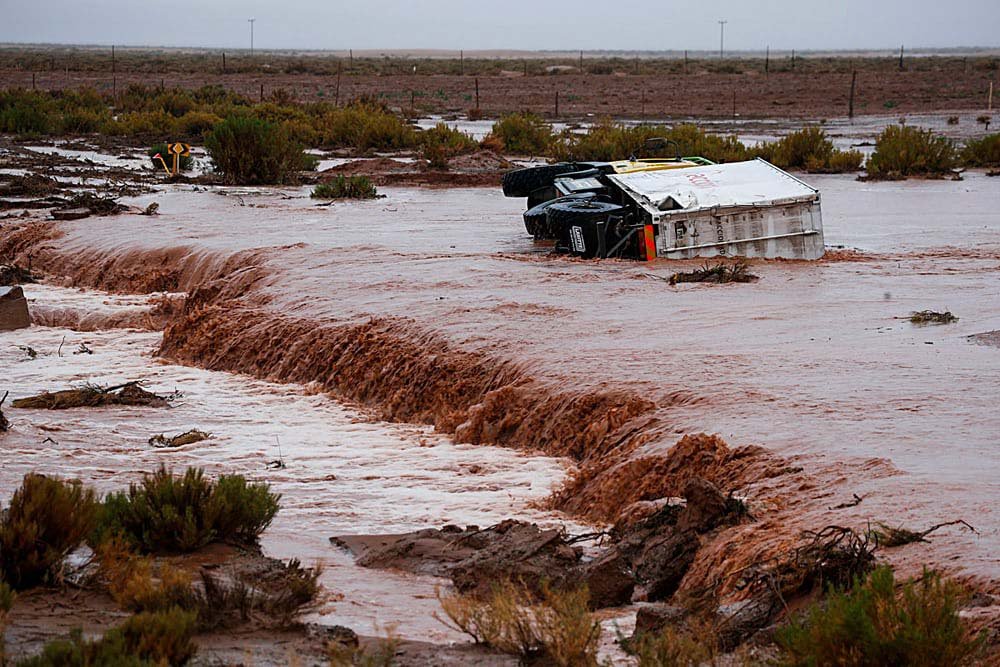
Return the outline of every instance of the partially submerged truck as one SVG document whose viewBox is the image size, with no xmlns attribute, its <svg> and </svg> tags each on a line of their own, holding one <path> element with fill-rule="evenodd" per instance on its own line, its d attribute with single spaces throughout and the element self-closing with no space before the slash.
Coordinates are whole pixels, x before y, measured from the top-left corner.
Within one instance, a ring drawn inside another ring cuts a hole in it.
<svg viewBox="0 0 1000 667">
<path fill-rule="evenodd" d="M 718 165 L 701 157 L 633 159 L 614 162 L 561 163 L 524 168 L 507 173 L 502 181 L 505 196 L 528 198 L 528 209 L 523 215 L 526 230 L 537 239 L 556 239 L 556 250 L 586 258 L 616 257 L 638 259 L 734 256 L 815 260 L 824 255 L 824 245 L 819 191 L 762 159 Z"/>
</svg>

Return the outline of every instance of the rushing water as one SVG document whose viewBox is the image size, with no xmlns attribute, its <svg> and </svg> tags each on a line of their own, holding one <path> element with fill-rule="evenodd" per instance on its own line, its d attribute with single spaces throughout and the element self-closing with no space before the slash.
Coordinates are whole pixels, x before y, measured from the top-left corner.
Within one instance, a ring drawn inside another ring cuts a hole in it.
<svg viewBox="0 0 1000 667">
<path fill-rule="evenodd" d="M 561 517 L 531 508 L 531 502 L 543 499 L 564 476 L 567 464 L 559 459 L 526 455 L 503 448 L 456 445 L 426 427 L 370 421 L 365 414 L 301 386 L 269 383 L 245 377 L 164 363 L 153 356 L 162 334 L 132 330 L 112 330 L 82 333 L 67 329 L 36 327 L 0 334 L 1 391 L 11 390 L 5 411 L 14 429 L 4 436 L 0 472 L 0 497 L 7 499 L 28 470 L 79 478 L 103 491 L 121 488 L 161 463 L 176 469 L 198 465 L 212 474 L 238 473 L 269 482 L 282 497 L 282 509 L 261 541 L 268 555 L 322 563 L 326 599 L 313 619 L 350 626 L 365 634 L 394 624 L 402 636 L 443 640 L 458 638 L 430 616 L 438 607 L 434 593 L 443 580 L 357 568 L 350 556 L 330 546 L 328 537 L 339 534 L 400 532 L 451 523 L 489 525 L 512 515 L 554 525 Z M 136 379 L 144 380 L 148 389 L 161 393 L 182 392 L 170 409 L 122 407 L 52 411 L 12 409 L 9 401 L 22 396 L 89 383 L 114 384 Z M 107 311 L 137 307 L 143 299 L 29 284 L 25 291 L 39 305 L 60 312 L 75 308 Z M 153 434 L 177 434 L 193 428 L 211 432 L 210 440 L 174 449 L 155 449 L 146 442 Z M 82 343 L 93 353 L 81 352 Z"/>
</svg>

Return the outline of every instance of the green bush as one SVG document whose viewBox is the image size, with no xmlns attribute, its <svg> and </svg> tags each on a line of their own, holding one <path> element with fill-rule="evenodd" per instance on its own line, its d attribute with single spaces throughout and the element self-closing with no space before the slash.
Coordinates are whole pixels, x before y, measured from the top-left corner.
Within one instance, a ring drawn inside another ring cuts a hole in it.
<svg viewBox="0 0 1000 667">
<path fill-rule="evenodd" d="M 273 519 L 278 510 L 279 496 L 270 492 L 268 484 L 249 483 L 241 476 L 221 476 L 217 482 L 206 479 L 201 469 L 189 468 L 183 476 L 176 477 L 162 465 L 156 472 L 144 475 L 142 483 L 130 485 L 129 491 L 109 494 L 101 505 L 97 527 L 90 541 L 96 545 L 115 535 L 121 536 L 136 548 L 147 553 L 191 552 L 215 541 L 234 541 L 240 543 L 253 543 Z"/>
<path fill-rule="evenodd" d="M 155 169 L 160 170 L 163 166 L 158 159 L 154 159 L 155 154 L 160 154 L 168 169 L 172 169 L 173 163 L 173 159 L 172 154 L 168 152 L 167 144 L 163 143 L 158 143 L 153 145 L 147 150 L 147 154 L 150 158 L 151 164 Z M 193 157 L 189 155 L 181 155 L 179 158 L 179 166 L 181 171 L 188 171 L 193 167 L 194 161 Z"/>
<path fill-rule="evenodd" d="M 785 665 L 819 667 L 828 666 L 907 665 L 913 667 L 949 667 L 970 664 L 982 648 L 983 639 L 972 636 L 957 614 L 958 591 L 954 584 L 945 581 L 936 573 L 926 571 L 921 578 L 907 582 L 900 593 L 896 592 L 893 571 L 887 566 L 878 567 L 864 580 L 858 580 L 850 591 L 831 590 L 825 601 L 818 602 L 804 614 L 776 633 L 775 640 L 782 651 Z"/>
<path fill-rule="evenodd" d="M 165 612 L 139 614 L 130 618 L 121 627 L 110 630 L 100 640 L 90 641 L 84 639 L 79 629 L 73 631 L 68 639 L 48 642 L 40 655 L 19 662 L 17 667 L 129 667 L 180 666 L 185 664 L 196 654 L 196 647 L 193 641 L 196 619 L 195 613 L 173 609 Z"/>
<path fill-rule="evenodd" d="M 632 156 L 643 157 L 668 156 L 700 156 L 716 162 L 731 162 L 744 160 L 750 157 L 748 149 L 736 137 L 710 134 L 692 124 L 683 124 L 671 127 L 662 125 L 645 125 L 629 126 L 606 119 L 591 127 L 586 133 L 564 132 L 554 144 L 553 153 L 558 159 L 576 161 L 603 161 L 627 159 Z M 663 154 L 646 155 L 644 147 L 647 140 L 661 138 L 674 142 Z"/>
<path fill-rule="evenodd" d="M 502 116 L 492 127 L 491 136 L 498 138 L 507 153 L 526 155 L 542 155 L 547 154 L 553 139 L 552 127 L 538 115 L 530 113 L 514 113 Z"/>
<path fill-rule="evenodd" d="M 218 124 L 222 119 L 213 113 L 204 111 L 190 111 L 178 119 L 176 124 L 179 133 L 186 137 L 196 138 L 200 140 Z"/>
<path fill-rule="evenodd" d="M 967 142 L 962 152 L 961 158 L 964 165 L 972 167 L 1000 167 L 1000 133 L 995 133 L 979 139 L 972 139 Z"/>
<path fill-rule="evenodd" d="M 864 156 L 860 151 L 841 151 L 836 149 L 821 127 L 807 127 L 803 129 L 789 134 L 775 142 L 767 142 L 753 149 L 752 153 L 783 169 L 799 169 L 817 173 L 839 173 L 859 170 Z"/>
<path fill-rule="evenodd" d="M 78 482 L 64 481 L 33 473 L 24 476 L 22 485 L 14 494 L 0 521 L 0 578 L 15 589 L 24 589 L 41 583 L 50 577 L 68 554 L 79 546 L 94 527 L 95 509 L 95 493 Z"/>
<path fill-rule="evenodd" d="M 319 199 L 372 199 L 378 197 L 376 187 L 367 176 L 349 176 L 339 175 L 332 180 L 315 186 L 310 196 Z"/>
<path fill-rule="evenodd" d="M 0 94 L 0 133 L 9 133 L 21 135 L 47 134 L 54 125 L 50 117 L 51 102 L 43 96 L 24 91 L 13 90 Z"/>
<path fill-rule="evenodd" d="M 254 118 L 238 116 L 230 116 L 220 123 L 206 136 L 205 145 L 216 169 L 228 183 L 243 185 L 278 184 L 290 182 L 305 165 L 303 147 L 291 139 L 283 128 L 273 123 Z"/>
<path fill-rule="evenodd" d="M 330 108 L 325 105 L 317 107 L 315 126 L 321 142 L 326 146 L 344 148 L 350 147 L 360 151 L 375 150 L 399 150 L 412 148 L 418 145 L 417 132 L 401 118 L 378 105 L 364 100 L 342 108 Z"/>
<path fill-rule="evenodd" d="M 911 176 L 930 176 L 944 174 L 955 168 L 957 164 L 957 154 L 953 143 L 945 137 L 935 136 L 932 131 L 903 125 L 894 125 L 886 128 L 877 139 L 875 151 L 868 160 L 866 167 L 869 177 L 885 179 L 904 178 Z"/>
</svg>

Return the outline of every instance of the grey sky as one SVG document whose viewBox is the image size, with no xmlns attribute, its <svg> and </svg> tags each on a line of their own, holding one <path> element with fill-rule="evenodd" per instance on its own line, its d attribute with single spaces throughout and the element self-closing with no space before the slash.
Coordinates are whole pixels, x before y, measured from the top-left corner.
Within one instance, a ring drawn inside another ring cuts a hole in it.
<svg viewBox="0 0 1000 667">
<path fill-rule="evenodd" d="M 0 42 L 43 42 L 97 44 L 247 47 L 249 16 L 256 17 L 255 44 L 258 48 L 345 49 L 443 48 L 448 49 L 717 49 L 719 33 L 718 19 L 727 18 L 726 45 L 734 49 L 830 49 L 968 46 L 1000 46 L 1000 0 L 652 0 L 491 0 L 487 1 L 429 0 L 406 2 L 397 0 L 249 0 L 0 0 Z"/>
</svg>

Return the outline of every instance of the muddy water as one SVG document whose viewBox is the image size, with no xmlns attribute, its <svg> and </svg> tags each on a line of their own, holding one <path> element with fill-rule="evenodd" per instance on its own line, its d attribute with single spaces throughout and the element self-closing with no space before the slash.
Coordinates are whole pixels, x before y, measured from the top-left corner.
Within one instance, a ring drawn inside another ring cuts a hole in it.
<svg viewBox="0 0 1000 667">
<path fill-rule="evenodd" d="M 401 636 L 442 641 L 460 638 L 430 617 L 439 608 L 433 593 L 442 580 L 366 570 L 354 566 L 351 557 L 329 546 L 327 537 L 338 534 L 399 532 L 449 523 L 487 525 L 514 515 L 548 524 L 563 523 L 560 516 L 532 509 L 566 473 L 568 463 L 560 459 L 526 455 L 499 448 L 455 445 L 424 427 L 372 422 L 365 414 L 297 385 L 278 385 L 238 376 L 172 365 L 152 358 L 162 334 L 129 330 L 87 332 L 34 326 L 30 329 L 0 334 L 1 390 L 11 390 L 6 412 L 15 429 L 4 436 L 4 454 L 0 461 L 0 496 L 7 499 L 25 472 L 34 471 L 77 477 L 104 491 L 118 489 L 161 463 L 176 468 L 199 465 L 211 473 L 241 473 L 270 483 L 283 497 L 281 511 L 261 542 L 269 555 L 322 563 L 327 598 L 311 618 L 344 625 L 369 634 L 394 625 Z M 170 409 L 123 408 L 53 412 L 9 408 L 10 399 L 87 382 L 113 384 L 141 377 L 151 390 L 166 393 L 178 390 L 183 394 Z M 65 314 L 74 308 L 107 312 L 142 307 L 140 300 L 44 286 L 25 286 L 34 306 Z M 175 449 L 154 449 L 146 442 L 153 434 L 178 434 L 193 427 L 213 433 L 211 440 Z M 33 360 L 17 346 L 31 346 L 39 355 Z M 271 469 L 266 463 L 281 459 L 286 467 Z M 78 353 L 83 342 L 94 354 Z"/>
<path fill-rule="evenodd" d="M 69 255 L 81 257 L 163 248 L 191 260 L 184 278 L 192 283 L 235 250 L 270 248 L 261 261 L 273 277 L 256 288 L 274 312 L 326 322 L 357 320 L 374 314 L 411 318 L 464 347 L 517 360 L 536 377 L 583 390 L 624 385 L 652 399 L 674 435 L 705 430 L 723 434 L 732 444 L 759 443 L 790 457 L 808 457 L 827 472 L 831 496 L 846 496 L 866 488 L 865 517 L 922 526 L 955 516 L 975 517 L 981 535 L 946 534 L 915 556 L 993 578 L 1000 575 L 1000 517 L 993 507 L 1000 494 L 997 449 L 1000 422 L 994 399 L 1000 392 L 1000 359 L 995 348 L 969 343 L 967 336 L 1000 328 L 1000 220 L 996 214 L 1000 182 L 975 171 L 960 182 L 861 183 L 844 176 L 805 177 L 823 191 L 827 245 L 861 249 L 848 257 L 816 263 L 764 262 L 753 265 L 762 280 L 752 285 L 668 287 L 661 279 L 684 264 L 668 263 L 581 262 L 546 258 L 547 248 L 526 236 L 518 218 L 522 204 L 491 189 L 431 190 L 385 188 L 386 199 L 319 209 L 299 191 L 196 192 L 178 188 L 136 199 L 136 204 L 160 201 L 162 215 L 153 219 L 125 216 L 108 221 L 72 223 L 58 246 Z M 949 308 L 961 321 L 945 327 L 915 327 L 904 320 L 912 310 Z M 842 465 L 883 458 L 894 471 L 863 480 Z M 651 452 L 671 445 L 672 437 L 649 444 Z"/>
</svg>

